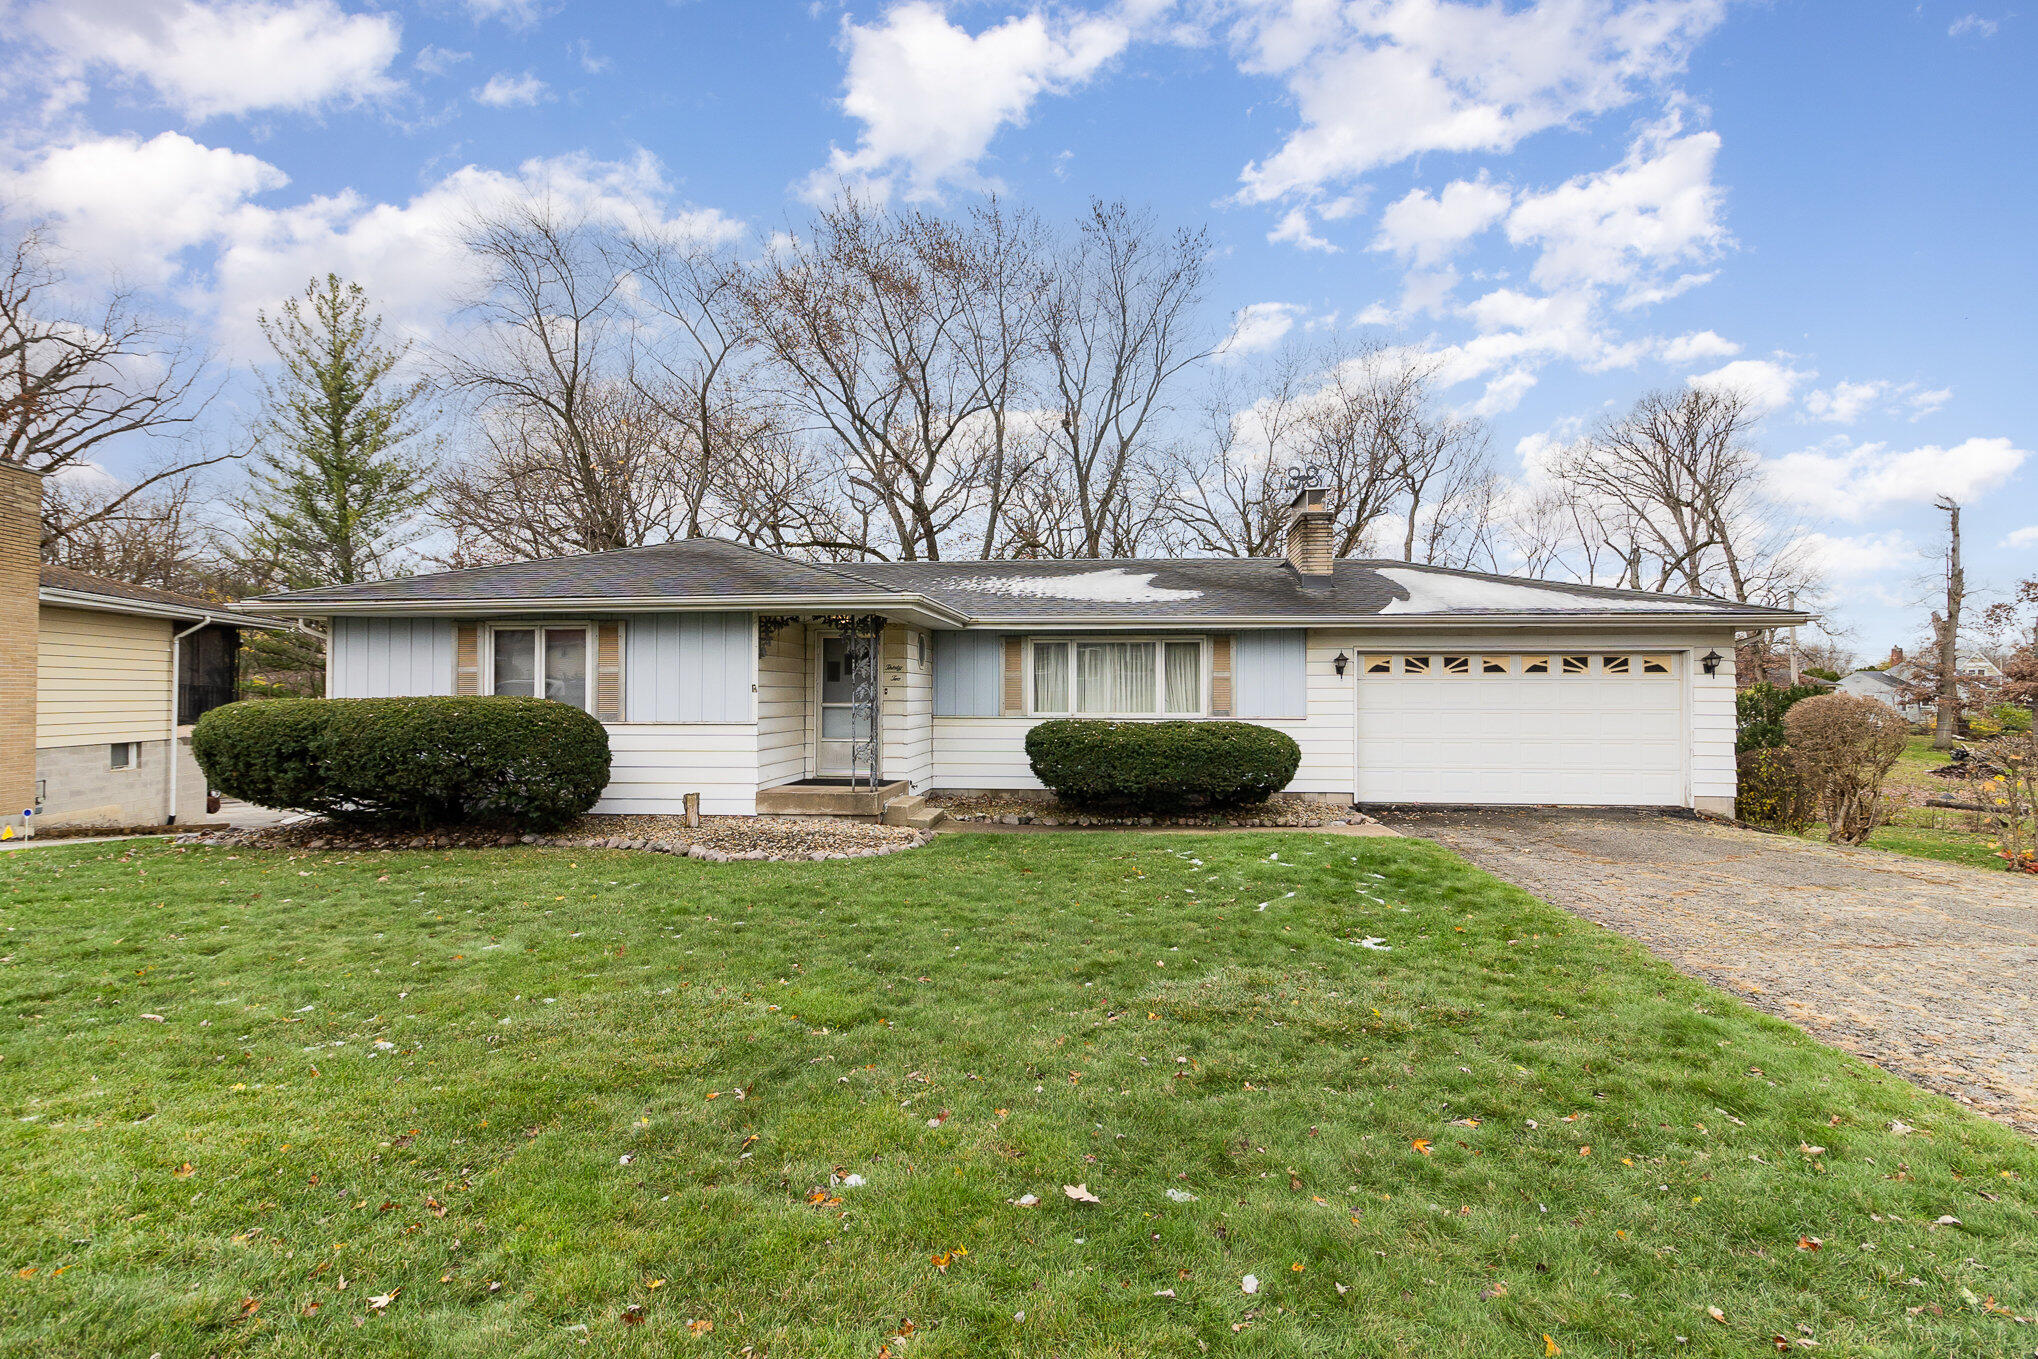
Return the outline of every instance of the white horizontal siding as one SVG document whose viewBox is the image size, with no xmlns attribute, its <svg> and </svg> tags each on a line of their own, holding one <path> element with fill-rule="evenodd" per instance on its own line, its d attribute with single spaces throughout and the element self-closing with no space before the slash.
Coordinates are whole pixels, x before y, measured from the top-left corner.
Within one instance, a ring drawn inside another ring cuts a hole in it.
<svg viewBox="0 0 2038 1359">
<path fill-rule="evenodd" d="M 932 774 L 933 651 L 925 633 L 911 628 L 887 628 L 883 634 L 881 731 L 882 735 L 881 771 L 885 780 L 908 780 L 915 792 L 927 786 Z"/>
<path fill-rule="evenodd" d="M 936 788 L 1037 789 L 1044 787 L 1033 773 L 1024 748 L 1025 734 L 1042 719 L 1026 717 L 1004 718 L 935 717 L 931 719 L 931 783 Z"/>
<path fill-rule="evenodd" d="M 758 729 L 755 723 L 707 724 L 607 725 L 612 753 L 611 781 L 593 810 L 606 813 L 677 813 L 684 810 L 684 794 L 699 792 L 703 812 L 721 815 L 754 815 L 758 779 Z"/>
<path fill-rule="evenodd" d="M 808 666 L 809 629 L 803 624 L 792 624 L 777 632 L 758 663 L 758 754 L 760 787 L 772 787 L 802 779 L 807 773 L 810 676 Z"/>
<path fill-rule="evenodd" d="M 1695 659 L 1709 648 L 1700 645 L 1686 661 L 1691 678 L 1690 749 L 1690 791 L 1692 798 L 1735 798 L 1738 772 L 1735 748 L 1738 725 L 1732 635 L 1721 635 L 1709 645 L 1724 658 L 1715 675 L 1707 677 Z"/>
</svg>

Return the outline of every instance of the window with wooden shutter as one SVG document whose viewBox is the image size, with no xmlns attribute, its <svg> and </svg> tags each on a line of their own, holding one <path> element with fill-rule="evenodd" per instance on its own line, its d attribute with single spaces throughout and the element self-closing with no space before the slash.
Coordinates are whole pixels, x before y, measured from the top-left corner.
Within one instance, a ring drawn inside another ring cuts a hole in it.
<svg viewBox="0 0 2038 1359">
<path fill-rule="evenodd" d="M 1211 669 L 1209 713 L 1214 718 L 1228 718 L 1232 715 L 1233 699 L 1232 640 L 1229 634 L 1217 634 L 1210 637 Z"/>
<path fill-rule="evenodd" d="M 595 717 L 602 722 L 621 722 L 623 718 L 623 669 L 622 665 L 623 625 L 618 621 L 599 623 L 596 630 L 596 653 Z"/>
<path fill-rule="evenodd" d="M 1003 639 L 1003 667 L 1001 713 L 1006 716 L 1021 716 L 1027 711 L 1024 690 L 1024 639 L 1016 636 L 1008 636 Z"/>
<path fill-rule="evenodd" d="M 460 623 L 456 628 L 454 693 L 461 696 L 473 696 L 480 694 L 480 629 L 477 623 Z"/>
</svg>

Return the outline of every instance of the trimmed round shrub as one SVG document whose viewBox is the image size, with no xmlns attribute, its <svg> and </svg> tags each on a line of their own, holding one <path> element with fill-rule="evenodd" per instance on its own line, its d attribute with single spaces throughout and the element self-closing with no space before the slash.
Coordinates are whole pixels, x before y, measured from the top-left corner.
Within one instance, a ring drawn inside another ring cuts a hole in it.
<svg viewBox="0 0 2038 1359">
<path fill-rule="evenodd" d="M 1222 721 L 1125 722 L 1085 719 L 1053 719 L 1034 726 L 1027 735 L 1025 746 L 1035 775 L 1065 803 L 1164 811 L 1196 805 L 1229 806 L 1261 801 L 1289 784 L 1301 760 L 1298 744 L 1284 733 L 1250 723 Z"/>
<path fill-rule="evenodd" d="M 447 825 L 499 826 L 507 829 L 544 830 L 563 824 L 593 806 L 610 777 L 610 753 L 606 730 L 579 708 L 545 699 L 489 697 L 277 700 L 234 704 L 205 715 L 193 735 L 193 752 L 214 788 L 262 805 L 321 812 L 341 820 L 422 828 Z M 295 773 L 281 770 L 294 760 Z"/>
<path fill-rule="evenodd" d="M 212 788 L 257 805 L 324 813 L 333 810 L 317 752 L 329 711 L 329 699 L 283 699 L 237 701 L 205 712 L 193 729 L 190 750 Z"/>
</svg>

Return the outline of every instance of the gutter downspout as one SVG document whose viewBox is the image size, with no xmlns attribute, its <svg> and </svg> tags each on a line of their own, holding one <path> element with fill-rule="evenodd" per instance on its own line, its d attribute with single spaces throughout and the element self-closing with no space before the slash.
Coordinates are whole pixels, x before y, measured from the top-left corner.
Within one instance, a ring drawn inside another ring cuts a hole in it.
<svg viewBox="0 0 2038 1359">
<path fill-rule="evenodd" d="M 205 619 L 172 636 L 170 707 L 168 738 L 168 808 L 164 825 L 176 825 L 178 771 L 180 753 L 177 740 L 179 691 L 181 673 L 181 643 L 184 638 L 209 625 Z"/>
</svg>

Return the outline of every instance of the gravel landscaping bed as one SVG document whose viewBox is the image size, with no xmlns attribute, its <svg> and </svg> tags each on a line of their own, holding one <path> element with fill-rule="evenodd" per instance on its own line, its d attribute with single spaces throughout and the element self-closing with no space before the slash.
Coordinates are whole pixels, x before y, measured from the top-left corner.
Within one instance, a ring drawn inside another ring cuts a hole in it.
<svg viewBox="0 0 2038 1359">
<path fill-rule="evenodd" d="M 1346 807 L 1285 793 L 1259 804 L 1214 811 L 1169 815 L 1114 815 L 1067 807 L 1055 800 L 1017 796 L 929 797 L 928 805 L 941 808 L 956 823 L 1059 826 L 1202 826 L 1255 828 L 1312 827 L 1346 824 L 1377 824 L 1371 817 Z"/>
<path fill-rule="evenodd" d="M 588 814 L 555 833 L 540 835 L 469 829 L 451 829 L 414 833 L 349 827 L 318 819 L 259 829 L 237 830 L 179 837 L 178 843 L 241 848 L 289 849 L 310 851 L 481 848 L 526 844 L 550 847 L 624 849 L 676 854 L 709 861 L 806 860 L 872 857 L 913 849 L 932 837 L 909 828 L 819 817 L 702 816 L 699 827 L 688 828 L 682 816 Z"/>
</svg>

